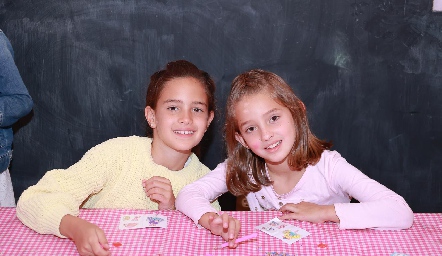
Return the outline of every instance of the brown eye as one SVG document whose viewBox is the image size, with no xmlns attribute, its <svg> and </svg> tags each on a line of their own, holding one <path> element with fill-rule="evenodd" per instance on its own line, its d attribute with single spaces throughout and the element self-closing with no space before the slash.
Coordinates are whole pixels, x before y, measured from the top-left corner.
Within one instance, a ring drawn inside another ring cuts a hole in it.
<svg viewBox="0 0 442 256">
<path fill-rule="evenodd" d="M 271 122 L 273 122 L 277 121 L 280 117 L 281 116 L 272 116 L 270 119 Z"/>
<path fill-rule="evenodd" d="M 250 127 L 246 129 L 246 133 L 248 133 L 252 132 L 256 130 L 256 127 Z"/>
<path fill-rule="evenodd" d="M 193 111 L 196 112 L 204 112 L 204 110 L 200 108 L 193 108 Z"/>
<path fill-rule="evenodd" d="M 166 109 L 173 111 L 179 110 L 178 109 L 178 107 L 172 106 L 171 106 Z"/>
</svg>

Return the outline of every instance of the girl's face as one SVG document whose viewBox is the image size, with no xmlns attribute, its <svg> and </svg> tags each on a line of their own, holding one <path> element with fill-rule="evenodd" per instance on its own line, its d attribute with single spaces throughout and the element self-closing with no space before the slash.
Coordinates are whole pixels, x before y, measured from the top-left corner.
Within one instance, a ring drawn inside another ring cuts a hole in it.
<svg viewBox="0 0 442 256">
<path fill-rule="evenodd" d="M 249 148 L 257 155 L 265 159 L 266 163 L 275 165 L 285 163 L 295 141 L 295 127 L 293 118 L 289 109 L 277 103 L 265 90 L 260 93 L 243 97 L 235 106 L 235 115 L 240 132 L 235 135 L 236 140 L 244 146 Z"/>
<path fill-rule="evenodd" d="M 209 112 L 208 107 L 208 99 L 204 87 L 197 79 L 190 77 L 174 78 L 166 83 L 157 101 L 157 105 L 155 110 L 148 106 L 145 110 L 146 118 L 154 131 L 153 135 L 154 143 L 163 149 L 168 148 L 185 153 L 190 153 L 191 149 L 199 144 L 205 132 L 213 119 L 214 115 L 213 111 Z"/>
</svg>

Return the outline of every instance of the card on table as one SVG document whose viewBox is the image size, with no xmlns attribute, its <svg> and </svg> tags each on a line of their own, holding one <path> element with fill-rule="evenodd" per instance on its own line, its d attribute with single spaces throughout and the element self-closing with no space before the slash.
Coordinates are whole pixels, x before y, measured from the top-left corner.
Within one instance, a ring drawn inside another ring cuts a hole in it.
<svg viewBox="0 0 442 256">
<path fill-rule="evenodd" d="M 309 235 L 310 233 L 303 229 L 290 224 L 286 223 L 282 221 L 277 218 L 275 218 L 265 223 L 254 227 L 259 230 L 277 238 L 288 244 L 291 244 Z"/>
<path fill-rule="evenodd" d="M 167 217 L 162 215 L 150 214 L 126 214 L 121 216 L 119 225 L 119 229 L 134 229 L 152 227 L 157 227 L 166 228 L 167 226 Z"/>
</svg>

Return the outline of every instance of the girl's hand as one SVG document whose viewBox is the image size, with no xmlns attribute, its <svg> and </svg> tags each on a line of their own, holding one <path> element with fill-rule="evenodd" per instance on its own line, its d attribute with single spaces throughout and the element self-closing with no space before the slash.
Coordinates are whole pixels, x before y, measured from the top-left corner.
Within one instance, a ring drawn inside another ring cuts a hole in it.
<svg viewBox="0 0 442 256">
<path fill-rule="evenodd" d="M 280 210 L 284 214 L 278 218 L 282 220 L 289 219 L 294 219 L 304 221 L 308 221 L 314 223 L 322 223 L 328 221 L 339 222 L 339 218 L 337 216 L 333 205 L 318 205 L 313 203 L 305 202 L 301 202 L 296 204 L 290 203 L 285 205 L 280 208 Z"/>
<path fill-rule="evenodd" d="M 211 233 L 217 235 L 221 236 L 224 240 L 229 242 L 229 248 L 235 248 L 238 246 L 235 242 L 236 239 L 240 230 L 240 221 L 232 217 L 225 213 L 220 216 L 215 213 L 211 213 L 207 213 L 203 215 L 199 221 L 199 224 L 203 226 L 207 229 L 211 231 Z"/>
<path fill-rule="evenodd" d="M 83 256 L 97 255 L 98 256 L 107 256 L 111 255 L 108 243 L 104 233 L 99 227 L 87 221 L 77 217 L 70 215 L 65 215 L 62 219 L 60 225 L 60 233 L 65 236 L 71 238 L 75 244 L 77 248 L 78 253 Z"/>
<path fill-rule="evenodd" d="M 167 178 L 156 176 L 154 176 L 147 180 L 143 180 L 142 183 L 144 189 L 147 197 L 154 202 L 158 203 L 158 210 L 175 210 L 175 197 L 173 193 L 171 182 Z"/>
</svg>

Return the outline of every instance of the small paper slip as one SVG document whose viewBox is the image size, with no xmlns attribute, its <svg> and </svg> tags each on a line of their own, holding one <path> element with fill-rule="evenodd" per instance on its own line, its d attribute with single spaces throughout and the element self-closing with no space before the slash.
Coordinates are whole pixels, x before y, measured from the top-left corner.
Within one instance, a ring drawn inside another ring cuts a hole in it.
<svg viewBox="0 0 442 256">
<path fill-rule="evenodd" d="M 265 223 L 254 227 L 259 230 L 277 238 L 288 244 L 291 244 L 309 235 L 310 233 L 303 229 L 284 222 L 278 219 L 279 218 L 275 218 Z"/>
<path fill-rule="evenodd" d="M 152 227 L 157 227 L 166 228 L 167 226 L 167 217 L 162 215 L 148 214 L 130 214 L 128 215 L 122 215 L 120 219 L 119 228 L 120 229 L 134 229 Z"/>
</svg>

